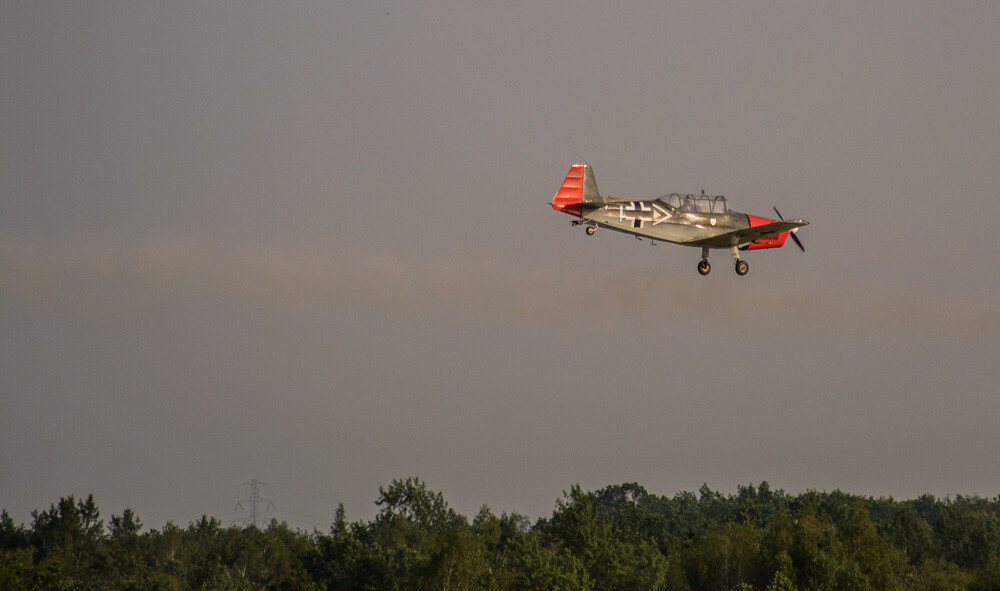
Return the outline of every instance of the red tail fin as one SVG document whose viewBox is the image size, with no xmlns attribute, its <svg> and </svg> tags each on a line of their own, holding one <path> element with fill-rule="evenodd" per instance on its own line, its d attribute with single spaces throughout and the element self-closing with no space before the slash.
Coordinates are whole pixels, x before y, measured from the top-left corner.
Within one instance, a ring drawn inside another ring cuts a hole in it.
<svg viewBox="0 0 1000 591">
<path fill-rule="evenodd" d="M 598 192 L 592 169 L 588 164 L 577 163 L 572 165 L 561 187 L 554 197 L 552 203 L 553 209 L 582 218 L 583 203 L 601 203 L 603 199 Z"/>
</svg>

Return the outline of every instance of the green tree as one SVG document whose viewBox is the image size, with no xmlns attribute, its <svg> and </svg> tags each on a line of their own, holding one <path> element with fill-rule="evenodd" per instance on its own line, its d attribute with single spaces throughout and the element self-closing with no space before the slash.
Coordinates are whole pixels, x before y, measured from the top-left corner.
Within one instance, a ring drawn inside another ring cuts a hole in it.
<svg viewBox="0 0 1000 591">
<path fill-rule="evenodd" d="M 27 590 L 34 571 L 31 549 L 6 549 L 0 551 L 0 589 L 14 591 Z"/>
<path fill-rule="evenodd" d="M 28 588 L 28 580 L 33 569 L 33 561 L 34 549 L 30 543 L 28 533 L 22 525 L 16 525 L 6 510 L 2 510 L 0 514 L 0 589 L 20 590 Z"/>
<path fill-rule="evenodd" d="M 222 563 L 223 529 L 218 519 L 204 515 L 197 521 L 190 523 L 184 532 L 182 545 L 183 551 L 182 560 L 184 564 L 187 583 L 190 588 L 218 588 L 228 586 L 232 577 Z"/>
<path fill-rule="evenodd" d="M 515 569 L 516 555 L 531 527 L 527 518 L 519 514 L 504 514 L 498 517 L 484 505 L 474 519 L 470 530 L 483 545 L 488 566 L 488 573 L 485 587 L 492 589 L 510 589 L 516 574 Z"/>
<path fill-rule="evenodd" d="M 937 518 L 932 527 L 938 552 L 941 557 L 962 567 L 971 569 L 985 567 L 989 559 L 991 550 L 995 551 L 1000 540 L 1000 516 L 996 511 L 992 511 L 988 501 L 977 497 L 966 497 L 958 496 L 954 501 L 945 503 L 939 508 Z"/>
<path fill-rule="evenodd" d="M 546 530 L 558 545 L 565 548 L 587 568 L 594 566 L 598 550 L 599 533 L 596 513 L 589 496 L 584 493 L 578 483 L 571 488 L 570 493 L 557 501 L 556 508 Z"/>
<path fill-rule="evenodd" d="M 57 558 L 49 561 L 43 566 L 34 570 L 34 577 L 30 589 L 34 590 L 57 591 L 75 591 L 87 588 L 83 583 L 75 578 L 64 569 L 62 564 Z"/>
<path fill-rule="evenodd" d="M 640 530 L 643 523 L 641 515 L 632 499 L 641 497 L 641 492 L 633 489 L 638 494 L 611 498 L 606 496 L 599 501 L 611 509 L 602 516 L 596 511 L 592 496 L 584 493 L 576 484 L 564 499 L 559 500 L 552 518 L 543 527 L 545 538 L 555 548 L 566 549 L 582 566 L 596 589 L 663 589 L 668 581 L 669 564 L 653 540 L 645 539 Z"/>
<path fill-rule="evenodd" d="M 729 523 L 713 529 L 694 539 L 682 553 L 682 560 L 688 580 L 695 589 L 727 591 L 743 584 L 751 585 L 760 578 L 759 569 L 760 562 L 759 551 L 764 534 L 753 525 Z"/>
<path fill-rule="evenodd" d="M 381 508 L 375 521 L 403 518 L 426 530 L 439 531 L 464 520 L 455 511 L 450 508 L 440 492 L 433 492 L 428 489 L 425 483 L 418 478 L 410 477 L 403 480 L 394 479 L 388 488 L 379 487 L 379 496 L 375 504 Z"/>
<path fill-rule="evenodd" d="M 834 589 L 837 572 L 842 560 L 843 550 L 832 525 L 817 518 L 811 506 L 806 506 L 798 510 L 794 516 L 784 511 L 780 512 L 772 519 L 761 543 L 761 551 L 764 564 L 771 573 L 782 572 L 800 589 Z"/>
<path fill-rule="evenodd" d="M 914 508 L 912 503 L 903 503 L 896 506 L 892 513 L 891 522 L 885 529 L 885 536 L 890 542 L 904 553 L 911 565 L 919 565 L 933 551 L 933 530 L 926 520 L 920 516 Z"/>
<path fill-rule="evenodd" d="M 147 546 L 149 538 L 141 536 L 141 522 L 131 509 L 126 509 L 121 516 L 112 515 L 109 525 L 109 536 L 107 542 L 109 566 L 109 576 L 112 586 L 117 589 L 138 589 L 144 586 L 149 576 L 147 564 L 149 553 Z"/>
<path fill-rule="evenodd" d="M 0 551 L 5 550 L 12 550 L 30 547 L 30 543 L 28 535 L 23 525 L 16 525 L 6 510 L 0 512 Z"/>
<path fill-rule="evenodd" d="M 320 588 L 350 591 L 389 591 L 408 588 L 415 556 L 412 551 L 401 549 L 394 553 L 386 550 L 377 541 L 361 539 L 367 535 L 358 536 L 363 527 L 359 527 L 345 536 L 318 536 L 314 554 L 306 559 L 306 570 Z"/>
<path fill-rule="evenodd" d="M 154 565 L 155 577 L 160 583 L 161 588 L 168 589 L 179 589 L 188 587 L 185 583 L 188 578 L 188 565 L 185 558 L 189 553 L 187 548 L 186 535 L 184 530 L 172 522 L 168 522 L 159 530 L 150 531 L 146 536 L 146 546 L 149 553 L 149 561 Z"/>
<path fill-rule="evenodd" d="M 780 570 L 774 573 L 774 575 L 766 588 L 766 591 L 796 591 L 796 587 L 790 577 Z"/>
<path fill-rule="evenodd" d="M 333 524 L 331 526 L 331 534 L 335 537 L 345 537 L 348 533 L 348 526 L 346 518 L 346 512 L 343 503 L 338 503 Z"/>
<path fill-rule="evenodd" d="M 880 589 L 890 589 L 897 586 L 897 573 L 902 573 L 906 564 L 905 555 L 894 547 L 886 540 L 878 536 L 864 504 L 859 498 L 853 502 L 839 533 L 845 553 L 845 572 L 840 575 L 841 587 L 857 589 L 865 588 Z"/>
<path fill-rule="evenodd" d="M 618 564 L 615 570 L 616 577 L 608 582 L 608 589 L 619 589 L 629 591 L 669 589 L 678 589 L 676 582 L 672 579 L 669 562 L 654 543 L 647 541 L 641 541 L 636 544 L 622 544 L 617 554 Z"/>
<path fill-rule="evenodd" d="M 465 518 L 457 514 L 444 499 L 442 493 L 429 491 L 425 483 L 417 478 L 408 478 L 404 480 L 394 480 L 388 488 L 379 487 L 379 496 L 375 504 L 381 508 L 371 528 L 377 542 L 387 549 L 409 548 L 422 556 L 427 556 L 433 549 L 437 535 L 453 527 L 467 525 Z"/>
<path fill-rule="evenodd" d="M 101 543 L 104 535 L 104 526 L 92 494 L 87 499 L 78 501 L 72 496 L 60 499 L 58 505 L 52 504 L 47 512 L 32 511 L 33 523 L 29 538 L 37 553 L 34 557 L 38 563 L 49 562 L 60 564 L 49 574 L 61 580 L 64 576 L 80 580 L 88 580 L 105 578 Z"/>
<path fill-rule="evenodd" d="M 513 582 L 513 589 L 529 591 L 586 591 L 595 588 L 582 562 L 565 547 L 555 547 L 541 543 L 541 535 L 534 533 L 529 535 L 520 543 L 516 556 L 517 563 L 516 576 Z"/>
<path fill-rule="evenodd" d="M 430 557 L 425 574 L 425 580 L 428 588 L 444 591 L 456 591 L 489 588 L 489 563 L 486 558 L 486 548 L 482 541 L 474 536 L 470 528 L 466 526 L 455 526 L 440 535 L 434 551 Z"/>
<path fill-rule="evenodd" d="M 910 581 L 912 588 L 919 589 L 923 591 L 961 591 L 973 588 L 975 583 L 975 577 L 970 573 L 964 571 L 956 565 L 938 558 L 932 558 L 927 560 L 917 569 L 916 574 Z"/>
</svg>

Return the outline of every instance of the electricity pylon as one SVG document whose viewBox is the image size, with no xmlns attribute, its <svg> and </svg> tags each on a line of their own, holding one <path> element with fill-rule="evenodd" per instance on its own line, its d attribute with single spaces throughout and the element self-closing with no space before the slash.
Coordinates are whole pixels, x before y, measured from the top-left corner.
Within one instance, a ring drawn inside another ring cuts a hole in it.
<svg viewBox="0 0 1000 591">
<path fill-rule="evenodd" d="M 238 501 L 235 509 L 246 511 L 244 503 L 250 504 L 250 515 L 241 522 L 247 525 L 258 527 L 258 520 L 263 520 L 262 512 L 259 509 L 259 505 L 266 501 L 267 505 L 263 512 L 265 512 L 271 509 L 277 510 L 274 504 L 270 499 L 264 498 L 260 495 L 260 486 L 267 484 L 255 479 L 243 484 L 251 487 L 250 497 Z"/>
</svg>

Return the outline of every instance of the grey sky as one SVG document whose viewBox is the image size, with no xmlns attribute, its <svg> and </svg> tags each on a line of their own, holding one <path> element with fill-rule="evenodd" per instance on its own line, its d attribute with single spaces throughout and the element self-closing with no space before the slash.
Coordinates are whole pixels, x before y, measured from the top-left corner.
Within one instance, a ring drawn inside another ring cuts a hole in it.
<svg viewBox="0 0 1000 591">
<path fill-rule="evenodd" d="M 418 475 L 467 516 L 481 506 L 546 516 L 564 489 L 638 481 L 657 494 L 761 482 L 793 492 L 814 488 L 898 496 L 999 493 L 1000 261 L 993 238 L 1000 220 L 1000 68 L 996 59 L 1000 6 L 994 2 L 756 3 L 501 4 L 359 2 L 256 6 L 225 3 L 5 3 L 0 6 L 0 502 L 18 522 L 62 496 L 94 494 L 106 516 L 131 506 L 150 527 L 211 514 L 230 520 L 252 477 L 292 526 L 326 529 L 340 501 L 351 519 L 371 518 L 379 484 Z M 799 235 L 807 248 L 750 253 L 751 273 L 740 279 L 723 263 L 707 278 L 696 274 L 697 249 L 645 244 L 611 232 L 587 237 L 546 204 L 580 156 L 588 160 L 605 195 L 649 197 L 673 191 L 725 193 L 736 210 L 810 219 Z"/>
</svg>

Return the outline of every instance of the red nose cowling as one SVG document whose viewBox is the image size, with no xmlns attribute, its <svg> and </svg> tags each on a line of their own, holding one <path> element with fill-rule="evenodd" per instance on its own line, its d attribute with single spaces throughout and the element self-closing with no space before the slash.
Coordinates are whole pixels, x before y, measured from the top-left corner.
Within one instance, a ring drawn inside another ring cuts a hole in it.
<svg viewBox="0 0 1000 591">
<path fill-rule="evenodd" d="M 783 246 L 788 236 L 788 231 L 775 234 L 764 236 L 749 243 L 744 249 L 747 250 L 752 250 L 772 248 L 779 248 Z M 776 222 L 777 220 L 752 215 L 748 215 L 750 226 L 755 227 Z"/>
</svg>

